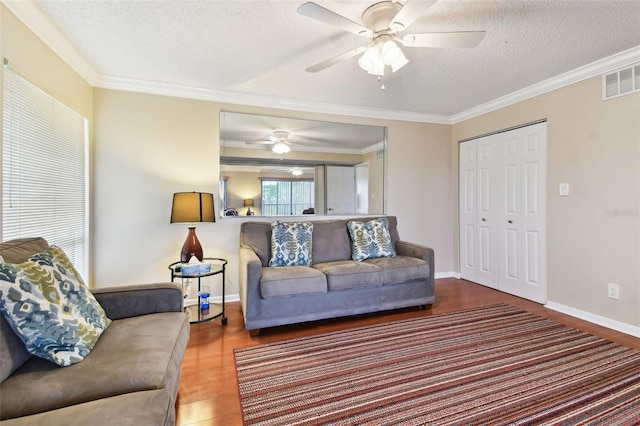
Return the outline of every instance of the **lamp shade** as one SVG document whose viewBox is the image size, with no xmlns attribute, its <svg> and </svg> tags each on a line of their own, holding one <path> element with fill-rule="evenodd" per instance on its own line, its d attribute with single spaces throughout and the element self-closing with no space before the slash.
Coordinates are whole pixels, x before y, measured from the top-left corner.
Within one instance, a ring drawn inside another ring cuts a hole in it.
<svg viewBox="0 0 640 426">
<path fill-rule="evenodd" d="M 215 216 L 213 198 L 213 194 L 208 193 L 190 192 L 184 192 L 180 193 L 174 193 L 170 223 L 176 223 L 215 222 Z M 203 261 L 203 251 L 200 243 L 196 235 L 194 226 L 189 226 L 189 232 L 181 251 L 181 262 L 185 263 L 189 261 L 192 257 L 196 257 L 199 261 Z"/>
<path fill-rule="evenodd" d="M 170 223 L 185 223 L 208 222 L 215 222 L 215 214 L 214 209 L 213 194 L 196 192 L 182 192 L 178 193 L 174 193 Z"/>
<path fill-rule="evenodd" d="M 253 207 L 254 205 L 254 200 L 252 199 L 245 199 L 244 202 L 244 207 Z"/>
</svg>

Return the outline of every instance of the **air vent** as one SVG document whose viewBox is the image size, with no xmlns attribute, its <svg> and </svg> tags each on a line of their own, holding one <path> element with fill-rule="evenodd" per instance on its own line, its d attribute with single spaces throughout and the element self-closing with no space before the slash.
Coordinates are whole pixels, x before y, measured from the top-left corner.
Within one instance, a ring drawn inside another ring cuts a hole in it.
<svg viewBox="0 0 640 426">
<path fill-rule="evenodd" d="M 603 99 L 605 100 L 640 91 L 640 63 L 638 63 L 617 71 L 603 75 Z"/>
</svg>

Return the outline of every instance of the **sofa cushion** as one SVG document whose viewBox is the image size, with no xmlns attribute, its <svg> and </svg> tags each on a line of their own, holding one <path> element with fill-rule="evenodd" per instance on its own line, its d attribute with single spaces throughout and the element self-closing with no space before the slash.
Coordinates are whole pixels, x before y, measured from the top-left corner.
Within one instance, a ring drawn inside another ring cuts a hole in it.
<svg viewBox="0 0 640 426">
<path fill-rule="evenodd" d="M 385 218 L 379 218 L 367 222 L 349 221 L 347 224 L 352 241 L 352 259 L 359 261 L 370 258 L 393 257 L 396 255 L 395 249 L 390 236 L 388 220 Z"/>
<path fill-rule="evenodd" d="M 90 354 L 81 362 L 64 368 L 37 357 L 32 357 L 0 385 L 1 400 L 0 419 L 23 416 L 132 392 L 164 388 L 172 395 L 176 395 L 180 378 L 180 367 L 189 336 L 189 325 L 187 316 L 182 312 L 168 312 L 121 319 L 113 322 L 101 337 Z"/>
<path fill-rule="evenodd" d="M 271 236 L 271 224 L 268 222 L 245 222 L 241 224 L 240 241 L 240 246 L 252 249 L 261 261 L 262 266 L 268 266 L 270 258 Z"/>
<path fill-rule="evenodd" d="M 384 278 L 383 285 L 396 284 L 416 280 L 430 278 L 429 264 L 424 260 L 412 257 L 402 256 L 397 256 L 390 258 L 384 258 L 368 259 L 363 262 L 374 265 L 382 269 Z"/>
<path fill-rule="evenodd" d="M 81 361 L 91 350 L 102 333 L 111 322 L 82 280 L 80 276 L 62 250 L 54 245 L 43 252 L 34 255 L 26 262 L 18 264 L 0 263 L 0 309 L 17 335 L 21 338 L 29 352 L 63 366 L 67 366 Z"/>
<path fill-rule="evenodd" d="M 350 260 L 337 261 L 316 264 L 312 267 L 317 269 L 326 275 L 328 290 L 338 290 L 372 286 L 380 286 L 383 282 L 383 271 L 378 267 L 372 264 Z"/>
<path fill-rule="evenodd" d="M 149 391 L 135 392 L 97 400 L 32 415 L 2 421 L 2 426 L 29 426 L 36 425 L 59 426 L 108 426 L 125 425 L 148 426 L 175 426 L 175 412 L 171 395 L 164 389 Z"/>
<path fill-rule="evenodd" d="M 271 250 L 271 258 L 269 262 L 269 266 L 309 266 L 312 262 L 312 245 L 313 223 L 309 222 L 286 222 L 272 221 Z"/>
<path fill-rule="evenodd" d="M 346 227 L 346 220 L 328 220 L 326 221 L 318 221 L 314 222 L 313 253 L 313 257 L 314 263 L 322 263 L 340 260 L 351 260 L 351 242 L 348 231 Z"/>
<path fill-rule="evenodd" d="M 28 359 L 32 356 L 27 350 L 23 342 L 16 334 L 6 320 L 4 316 L 0 314 L 0 383 L 8 377 Z"/>
<path fill-rule="evenodd" d="M 4 260 L 4 262 L 11 263 L 22 263 L 29 259 L 32 255 L 45 251 L 49 246 L 45 239 L 38 237 L 32 238 L 22 238 L 0 243 L 0 255 Z"/>
<path fill-rule="evenodd" d="M 313 268 L 305 266 L 287 266 L 285 267 L 269 267 L 263 268 L 260 285 L 261 297 L 266 298 L 301 294 L 318 293 L 327 293 L 327 284 L 325 275 L 321 272 Z"/>
</svg>

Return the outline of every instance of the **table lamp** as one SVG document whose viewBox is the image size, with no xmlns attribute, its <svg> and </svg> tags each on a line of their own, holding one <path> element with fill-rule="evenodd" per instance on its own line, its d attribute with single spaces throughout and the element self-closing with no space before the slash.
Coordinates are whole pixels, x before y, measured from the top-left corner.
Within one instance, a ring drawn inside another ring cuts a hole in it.
<svg viewBox="0 0 640 426">
<path fill-rule="evenodd" d="M 254 206 L 254 200 L 252 199 L 245 199 L 244 202 L 244 207 L 248 207 L 246 214 L 248 216 L 254 215 L 253 214 L 253 212 L 252 212 L 250 207 Z"/>
<path fill-rule="evenodd" d="M 201 222 L 215 222 L 215 216 L 213 198 L 213 194 L 196 192 L 181 192 L 179 193 L 174 193 L 170 223 L 190 223 L 188 235 L 181 251 L 181 262 L 186 263 L 194 256 L 201 262 L 203 259 L 203 250 L 195 232 L 195 227 L 192 223 Z"/>
</svg>

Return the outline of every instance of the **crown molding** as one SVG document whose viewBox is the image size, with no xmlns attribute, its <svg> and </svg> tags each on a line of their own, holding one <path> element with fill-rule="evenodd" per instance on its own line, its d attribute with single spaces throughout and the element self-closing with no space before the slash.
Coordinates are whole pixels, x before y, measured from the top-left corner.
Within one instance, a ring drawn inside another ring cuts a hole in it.
<svg viewBox="0 0 640 426">
<path fill-rule="evenodd" d="M 68 40 L 58 31 L 44 15 L 32 0 L 19 1 L 15 1 L 2 0 L 3 4 L 65 62 L 85 80 L 93 87 L 98 80 L 99 74 Z"/>
<path fill-rule="evenodd" d="M 212 89 L 208 89 L 157 82 L 129 79 L 117 77 L 101 76 L 95 86 L 101 88 L 160 95 L 244 105 L 300 111 L 367 118 L 430 123 L 437 124 L 451 124 L 450 116 L 366 107 L 362 107 L 286 98 L 276 96 L 260 95 L 241 92 Z"/>
<path fill-rule="evenodd" d="M 631 65 L 640 60 L 640 45 L 607 57 L 525 88 L 454 115 L 450 118 L 453 125 L 461 122 L 543 94 L 611 71 Z"/>
</svg>

